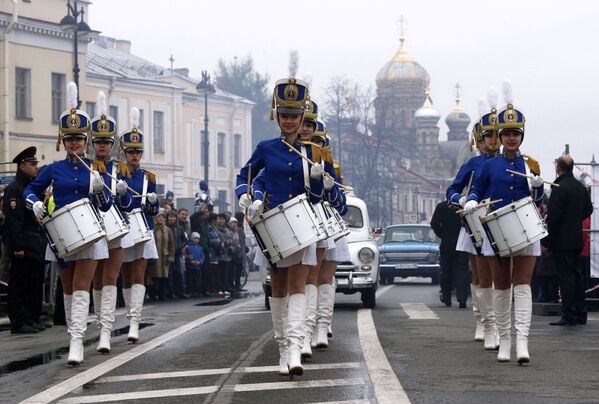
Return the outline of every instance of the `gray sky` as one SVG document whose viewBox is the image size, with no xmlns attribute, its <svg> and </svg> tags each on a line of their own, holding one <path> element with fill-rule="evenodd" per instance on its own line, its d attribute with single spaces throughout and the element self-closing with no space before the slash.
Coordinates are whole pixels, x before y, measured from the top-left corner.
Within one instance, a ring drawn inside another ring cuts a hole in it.
<svg viewBox="0 0 599 404">
<path fill-rule="evenodd" d="M 473 120 L 477 119 L 479 98 L 491 85 L 498 89 L 502 104 L 501 83 L 506 77 L 512 80 L 515 105 L 526 115 L 526 134 L 522 151 L 540 159 L 544 178 L 554 178 L 552 160 L 561 153 L 565 143 L 569 143 L 575 161 L 589 161 L 594 152 L 599 161 L 599 141 L 596 136 L 595 119 L 599 105 L 599 55 L 596 42 L 599 37 L 599 1 L 524 1 L 512 0 L 497 2 L 478 1 L 406 0 L 319 0 L 290 1 L 272 0 L 244 1 L 169 0 L 95 0 L 90 9 L 90 26 L 108 36 L 132 40 L 132 52 L 166 67 L 171 52 L 175 59 L 175 67 L 189 67 L 193 76 L 199 76 L 202 69 L 214 71 L 219 57 L 229 61 L 236 56 L 252 55 L 258 71 L 270 73 L 272 81 L 287 76 L 288 53 L 292 48 L 299 52 L 299 77 L 309 72 L 313 75 L 313 92 L 316 102 L 333 76 L 344 75 L 366 86 L 375 86 L 374 79 L 379 70 L 395 53 L 399 44 L 399 16 L 406 16 L 407 49 L 427 70 L 431 77 L 431 94 L 435 106 L 444 118 L 454 107 L 454 84 L 459 81 L 462 87 L 462 104 Z M 442 140 L 447 130 L 445 123 L 440 121 Z"/>
</svg>

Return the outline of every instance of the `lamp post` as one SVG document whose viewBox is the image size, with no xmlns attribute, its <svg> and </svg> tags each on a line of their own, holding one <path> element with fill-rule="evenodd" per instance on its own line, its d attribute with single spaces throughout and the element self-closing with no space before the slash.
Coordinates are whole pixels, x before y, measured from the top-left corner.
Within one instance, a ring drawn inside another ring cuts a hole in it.
<svg viewBox="0 0 599 404">
<path fill-rule="evenodd" d="M 91 28 L 89 26 L 84 20 L 84 14 L 85 12 L 82 6 L 79 10 L 77 0 L 74 0 L 74 4 L 72 5 L 70 0 L 67 0 L 67 14 L 60 22 L 60 26 L 63 32 L 73 34 L 74 41 L 73 54 L 74 58 L 73 73 L 74 82 L 79 90 L 79 76 L 80 70 L 78 62 L 78 42 L 80 38 L 86 40 L 91 32 Z M 77 101 L 77 109 L 82 104 L 79 96 L 80 92 L 78 90 Z"/>
<path fill-rule="evenodd" d="M 208 117 L 208 95 L 213 95 L 216 91 L 215 87 L 210 83 L 210 76 L 207 71 L 203 70 L 202 73 L 202 77 L 201 81 L 197 84 L 196 88 L 200 95 L 204 95 L 204 124 L 203 139 L 202 143 L 203 151 L 204 179 L 208 185 L 209 183 L 209 148 L 208 125 L 209 120 Z"/>
</svg>

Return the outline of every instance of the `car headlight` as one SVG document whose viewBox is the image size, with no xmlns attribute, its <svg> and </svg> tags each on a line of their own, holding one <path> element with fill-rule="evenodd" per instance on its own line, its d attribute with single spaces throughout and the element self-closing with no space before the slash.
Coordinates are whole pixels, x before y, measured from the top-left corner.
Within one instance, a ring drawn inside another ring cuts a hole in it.
<svg viewBox="0 0 599 404">
<path fill-rule="evenodd" d="M 373 250 L 372 249 L 367 247 L 364 247 L 360 249 L 358 257 L 359 257 L 360 261 L 366 264 L 371 262 L 374 258 L 375 254 Z"/>
<path fill-rule="evenodd" d="M 387 258 L 385 253 L 383 252 L 381 252 L 379 256 L 379 259 L 381 263 L 382 263 L 386 262 Z"/>
<path fill-rule="evenodd" d="M 438 251 L 436 251 L 428 254 L 428 261 L 431 262 L 436 262 L 438 261 L 440 256 Z"/>
</svg>

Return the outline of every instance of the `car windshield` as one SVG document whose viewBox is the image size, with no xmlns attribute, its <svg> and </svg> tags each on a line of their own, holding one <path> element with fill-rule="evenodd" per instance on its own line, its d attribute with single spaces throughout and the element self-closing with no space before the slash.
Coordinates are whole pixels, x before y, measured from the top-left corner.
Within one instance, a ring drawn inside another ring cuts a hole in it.
<svg viewBox="0 0 599 404">
<path fill-rule="evenodd" d="M 439 243 L 439 240 L 430 227 L 420 226 L 402 226 L 400 227 L 393 227 L 387 229 L 385 237 L 385 243 L 390 242 L 430 242 Z"/>
<path fill-rule="evenodd" d="M 363 220 L 362 211 L 357 207 L 348 205 L 348 212 L 343 217 L 344 221 L 347 223 L 350 228 L 362 228 L 364 224 Z"/>
</svg>

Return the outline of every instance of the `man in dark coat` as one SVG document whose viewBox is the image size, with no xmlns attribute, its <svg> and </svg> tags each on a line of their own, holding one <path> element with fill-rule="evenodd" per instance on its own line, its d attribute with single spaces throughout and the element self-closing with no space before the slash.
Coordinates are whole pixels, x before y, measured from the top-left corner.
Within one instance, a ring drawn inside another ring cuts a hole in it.
<svg viewBox="0 0 599 404">
<path fill-rule="evenodd" d="M 440 280 L 442 295 L 442 302 L 451 307 L 451 292 L 455 282 L 456 292 L 456 297 L 459 303 L 459 308 L 466 308 L 466 303 L 468 296 L 469 285 L 468 266 L 468 256 L 466 252 L 460 251 L 456 251 L 456 246 L 462 224 L 460 217 L 453 208 L 452 210 L 444 200 L 437 205 L 430 223 L 433 230 L 437 236 L 441 239 L 440 250 L 440 255 L 441 273 Z"/>
<path fill-rule="evenodd" d="M 583 244 L 582 221 L 593 213 L 593 208 L 589 194 L 586 189 L 573 175 L 574 160 L 568 155 L 563 155 L 554 162 L 558 178 L 554 181 L 560 186 L 552 189 L 548 204 L 548 213 L 546 219 L 549 235 L 542 242 L 553 254 L 558 272 L 558 278 L 562 300 L 562 316 L 560 320 L 549 324 L 560 326 L 582 324 L 586 324 L 586 317 L 584 280 L 582 275 L 579 271 L 579 262 Z"/>
<path fill-rule="evenodd" d="M 12 160 L 17 166 L 16 179 L 6 187 L 3 203 L 3 210 L 5 214 L 4 238 L 9 258 L 8 309 L 12 333 L 34 333 L 44 330 L 47 326 L 40 322 L 42 303 L 42 293 L 44 274 L 45 241 L 42 236 L 40 225 L 32 211 L 26 208 L 22 195 L 27 184 L 33 180 L 38 172 L 36 153 L 36 147 L 29 147 L 21 152 Z"/>
</svg>

